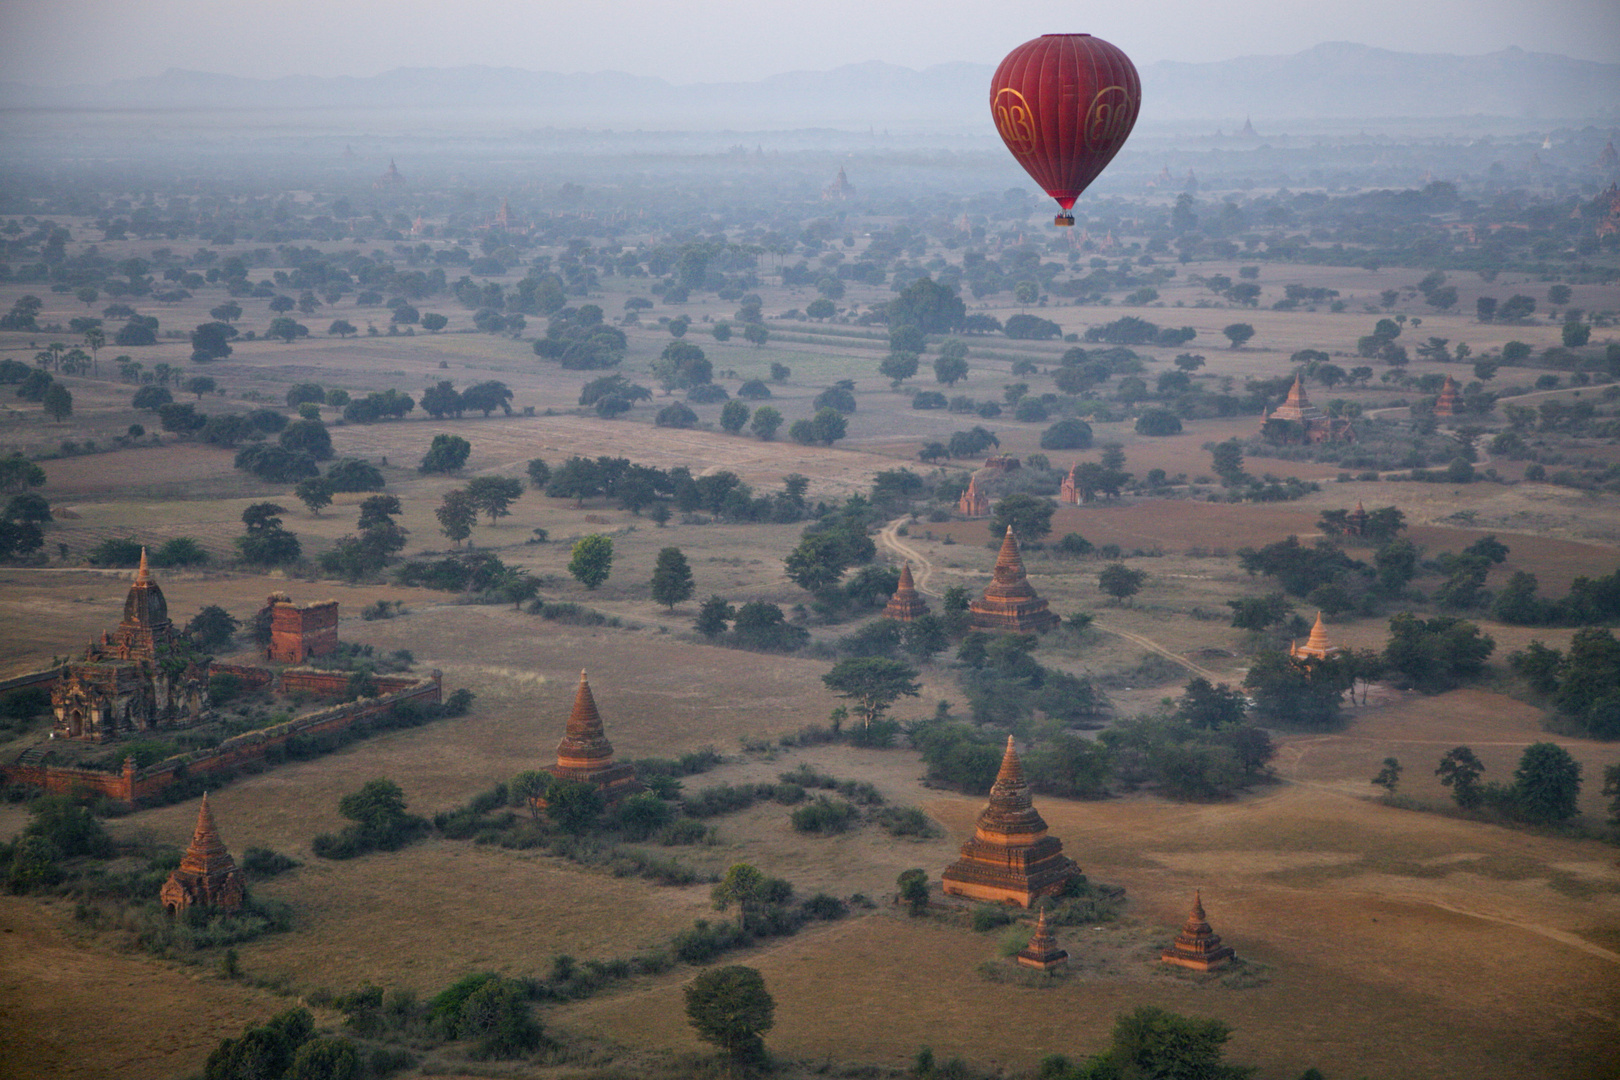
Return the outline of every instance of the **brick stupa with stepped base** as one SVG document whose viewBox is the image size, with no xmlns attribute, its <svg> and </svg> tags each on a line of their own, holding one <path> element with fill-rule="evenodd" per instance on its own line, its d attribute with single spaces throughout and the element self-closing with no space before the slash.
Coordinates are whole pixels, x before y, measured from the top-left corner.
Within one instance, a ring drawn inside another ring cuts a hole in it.
<svg viewBox="0 0 1620 1080">
<path fill-rule="evenodd" d="M 928 613 L 928 608 L 916 589 L 908 561 L 903 566 L 896 591 L 888 602 L 883 613 L 885 617 L 902 621 L 913 621 Z"/>
<path fill-rule="evenodd" d="M 160 903 L 172 915 L 192 906 L 212 907 L 227 911 L 238 910 L 247 899 L 244 878 L 219 836 L 205 792 L 194 831 L 194 835 L 179 867 L 173 871 L 160 890 Z"/>
<path fill-rule="evenodd" d="M 1066 950 L 1059 948 L 1055 937 L 1047 925 L 1045 916 L 1047 912 L 1041 909 L 1034 932 L 1027 946 L 1016 954 L 1015 959 L 1018 964 L 1042 971 L 1051 971 L 1067 963 L 1069 956 Z"/>
<path fill-rule="evenodd" d="M 605 735 L 602 721 L 583 669 L 564 737 L 557 746 L 557 763 L 545 769 L 556 778 L 593 784 L 601 790 L 604 802 L 610 805 L 644 788 L 636 778 L 634 767 L 627 763 L 614 763 L 613 746 Z"/>
<path fill-rule="evenodd" d="M 1014 530 L 1009 526 L 994 567 L 992 580 L 982 598 L 970 602 L 970 621 L 974 629 L 1004 631 L 1019 633 L 1042 632 L 1058 627 L 1061 619 L 1049 609 L 1048 601 L 1037 596 L 1028 582 Z"/>
<path fill-rule="evenodd" d="M 1227 966 L 1235 959 L 1235 952 L 1231 947 L 1223 945 L 1220 936 L 1213 932 L 1201 903 L 1201 893 L 1195 893 L 1195 901 L 1182 932 L 1177 936 L 1171 946 L 1161 953 L 1161 961 L 1201 971 L 1211 971 Z"/>
<path fill-rule="evenodd" d="M 989 803 L 979 817 L 973 837 L 962 845 L 960 858 L 942 873 L 942 887 L 945 894 L 992 902 L 1012 902 L 1028 908 L 1039 897 L 1059 895 L 1080 870 L 1073 861 L 1062 854 L 1062 842 L 1048 834 L 1046 822 L 1033 807 L 1029 784 L 1025 780 L 1013 740 L 1009 735 L 1003 762 L 990 792 Z"/>
</svg>

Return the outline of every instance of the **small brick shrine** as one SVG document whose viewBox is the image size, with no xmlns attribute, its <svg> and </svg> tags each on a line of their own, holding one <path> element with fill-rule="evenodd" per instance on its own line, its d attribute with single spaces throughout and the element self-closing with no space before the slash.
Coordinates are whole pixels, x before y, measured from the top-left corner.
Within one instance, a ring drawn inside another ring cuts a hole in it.
<svg viewBox="0 0 1620 1080">
<path fill-rule="evenodd" d="M 903 565 L 896 591 L 884 609 L 883 616 L 901 621 L 913 621 L 928 613 L 928 608 L 916 589 L 908 561 Z"/>
<path fill-rule="evenodd" d="M 1314 661 L 1320 661 L 1336 655 L 1342 650 L 1329 642 L 1320 610 L 1305 646 L 1300 646 L 1296 641 L 1290 646 L 1289 655 L 1291 659 L 1307 665 Z"/>
<path fill-rule="evenodd" d="M 594 784 L 601 790 L 604 802 L 611 804 L 642 790 L 644 786 L 636 778 L 633 765 L 613 762 L 613 747 L 605 735 L 602 721 L 585 673 L 582 669 L 579 684 L 564 736 L 558 745 L 556 764 L 545 769 L 556 778 Z"/>
<path fill-rule="evenodd" d="M 968 517 L 985 517 L 991 514 L 991 505 L 989 497 L 978 485 L 976 476 L 972 476 L 957 505 L 958 512 Z"/>
<path fill-rule="evenodd" d="M 1055 937 L 1046 923 L 1046 911 L 1041 909 L 1034 932 L 1027 946 L 1016 954 L 1015 959 L 1018 964 L 1042 971 L 1050 971 L 1067 963 L 1069 956 L 1066 950 L 1059 948 Z"/>
<path fill-rule="evenodd" d="M 1195 900 L 1183 930 L 1161 954 L 1161 961 L 1201 971 L 1211 971 L 1227 966 L 1236 957 L 1232 947 L 1223 945 L 1220 936 L 1215 934 L 1207 920 L 1200 893 L 1195 893 Z"/>
<path fill-rule="evenodd" d="M 1062 842 L 1048 834 L 1046 822 L 1034 808 L 1029 785 L 1025 780 L 1013 738 L 1009 736 L 1003 762 L 990 792 L 988 805 L 979 817 L 973 837 L 962 845 L 960 858 L 942 873 L 943 892 L 990 902 L 1013 902 L 1027 908 L 1041 896 L 1057 896 L 1080 869 L 1062 853 Z"/>
<path fill-rule="evenodd" d="M 1432 414 L 1438 418 L 1451 418 L 1456 415 L 1458 390 L 1456 382 L 1448 372 L 1445 377 Z"/>
<path fill-rule="evenodd" d="M 1014 530 L 1009 526 L 994 568 L 991 582 L 987 587 L 982 598 L 971 602 L 969 606 L 971 624 L 974 629 L 1008 631 L 1018 633 L 1041 632 L 1057 627 L 1061 620 L 1049 608 L 1048 602 L 1038 596 L 1028 582 Z"/>
<path fill-rule="evenodd" d="M 160 891 L 160 903 L 171 916 L 191 906 L 213 907 L 228 911 L 239 909 L 247 899 L 244 878 L 219 836 L 205 792 L 203 797 L 193 837 L 179 867 L 172 872 Z"/>
</svg>

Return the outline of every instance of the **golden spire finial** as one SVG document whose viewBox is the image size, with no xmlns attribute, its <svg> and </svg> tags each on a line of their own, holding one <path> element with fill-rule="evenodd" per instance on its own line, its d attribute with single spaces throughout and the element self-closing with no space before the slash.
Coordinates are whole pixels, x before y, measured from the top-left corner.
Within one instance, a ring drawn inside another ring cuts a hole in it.
<svg viewBox="0 0 1620 1080">
<path fill-rule="evenodd" d="M 149 568 L 147 550 L 143 544 L 141 552 L 137 574 L 135 579 L 137 583 L 142 583 L 149 580 Z"/>
</svg>

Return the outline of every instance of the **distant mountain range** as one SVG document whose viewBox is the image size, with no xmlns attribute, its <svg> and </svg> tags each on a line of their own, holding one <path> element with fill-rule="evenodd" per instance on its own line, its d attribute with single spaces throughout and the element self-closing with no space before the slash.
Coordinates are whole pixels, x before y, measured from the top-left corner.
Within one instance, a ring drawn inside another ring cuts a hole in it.
<svg viewBox="0 0 1620 1080">
<path fill-rule="evenodd" d="M 497 111 L 536 125 L 651 128 L 851 126 L 880 128 L 980 126 L 992 65 L 955 62 L 919 71 L 872 61 L 821 72 L 792 72 L 758 81 L 675 85 L 660 79 L 615 72 L 565 74 L 490 67 L 404 68 L 367 78 L 304 76 L 264 79 L 173 69 L 156 76 L 56 89 L 0 81 L 0 109 L 284 109 Z M 1188 120 L 1233 121 L 1250 115 L 1262 126 L 1292 119 L 1471 116 L 1610 122 L 1620 120 L 1620 66 L 1510 49 L 1482 56 L 1403 53 L 1347 43 L 1327 43 L 1290 56 L 1254 56 L 1209 63 L 1159 62 L 1143 68 L 1143 124 Z"/>
</svg>

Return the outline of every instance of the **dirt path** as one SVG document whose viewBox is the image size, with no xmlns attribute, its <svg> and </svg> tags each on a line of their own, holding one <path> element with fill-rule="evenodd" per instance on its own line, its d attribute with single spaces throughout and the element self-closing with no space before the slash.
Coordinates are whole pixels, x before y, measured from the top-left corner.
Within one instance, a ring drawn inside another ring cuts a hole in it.
<svg viewBox="0 0 1620 1080">
<path fill-rule="evenodd" d="M 898 535 L 898 528 L 908 520 L 904 516 L 890 522 L 879 531 L 878 538 L 880 546 L 894 552 L 912 563 L 914 582 L 919 592 L 936 597 L 941 595 L 928 589 L 927 584 L 932 578 L 935 568 L 921 551 L 904 542 Z M 1128 640 L 1181 666 L 1187 670 L 1212 682 L 1220 682 L 1221 676 L 1196 664 L 1146 637 L 1095 619 L 1090 625 L 1100 630 Z"/>
</svg>

